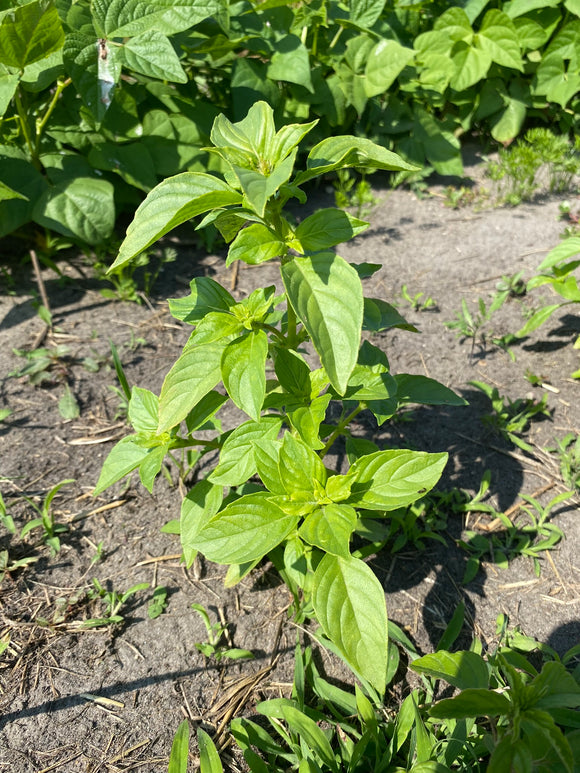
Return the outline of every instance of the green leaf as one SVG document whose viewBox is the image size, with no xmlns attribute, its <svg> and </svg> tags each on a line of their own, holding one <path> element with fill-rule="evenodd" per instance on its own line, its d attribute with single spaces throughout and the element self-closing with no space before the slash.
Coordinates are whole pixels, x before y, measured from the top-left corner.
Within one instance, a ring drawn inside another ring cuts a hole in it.
<svg viewBox="0 0 580 773">
<path fill-rule="evenodd" d="M 539 266 L 539 270 L 543 271 L 580 254 L 580 237 L 570 237 L 560 242 L 556 247 L 551 250 Z"/>
<path fill-rule="evenodd" d="M 502 66 L 523 71 L 523 67 L 517 31 L 510 17 L 501 11 L 494 9 L 487 12 L 477 36 L 478 45 L 489 54 L 492 61 Z"/>
<path fill-rule="evenodd" d="M 111 235 L 115 221 L 114 188 L 109 181 L 84 177 L 64 181 L 53 187 L 47 189 L 36 203 L 33 212 L 34 220 L 41 225 L 66 236 L 78 239 L 89 245 L 103 244 Z"/>
<path fill-rule="evenodd" d="M 328 504 L 316 509 L 307 516 L 299 530 L 300 536 L 307 542 L 318 547 L 324 551 L 348 559 L 350 555 L 349 546 L 351 536 L 356 526 L 357 518 L 356 511 L 348 505 L 336 504 Z"/>
<path fill-rule="evenodd" d="M 80 408 L 75 396 L 68 385 L 65 385 L 65 392 L 58 402 L 59 413 L 64 419 L 71 420 L 79 417 L 80 413 Z"/>
<path fill-rule="evenodd" d="M 368 509 L 391 510 L 409 505 L 432 488 L 440 478 L 448 457 L 447 453 L 429 453 L 404 450 L 387 450 L 361 457 L 351 466 L 350 473 L 353 480 L 352 493 L 348 502 L 354 506 Z"/>
<path fill-rule="evenodd" d="M 148 390 L 134 386 L 132 389 L 129 405 L 128 416 L 130 422 L 136 432 L 140 433 L 157 435 L 158 411 L 159 400 L 157 396 Z"/>
<path fill-rule="evenodd" d="M 407 330 L 411 332 L 419 332 L 415 326 L 409 323 L 403 318 L 395 307 L 381 299 L 371 298 L 364 298 L 363 319 L 363 329 L 372 332 L 380 332 L 395 327 Z"/>
<path fill-rule="evenodd" d="M 4 16 L 0 25 L 0 63 L 22 70 L 28 65 L 44 58 L 63 47 L 65 38 L 58 12 L 52 4 L 38 0 L 17 6 L 11 10 Z"/>
<path fill-rule="evenodd" d="M 203 729 L 198 728 L 198 743 L 200 758 L 200 773 L 223 773 L 223 768 L 216 747 L 211 738 Z"/>
<path fill-rule="evenodd" d="M 345 261 L 334 253 L 326 252 L 310 257 L 297 258 L 282 266 L 282 277 L 289 301 L 305 327 L 333 386 L 340 394 L 344 393 L 350 375 L 357 360 L 361 333 L 363 310 L 362 286 L 355 270 Z"/>
<path fill-rule="evenodd" d="M 295 83 L 306 88 L 309 92 L 314 92 L 311 77 L 311 70 L 308 50 L 296 35 L 288 34 L 273 44 L 274 52 L 267 70 L 267 74 L 270 79 Z"/>
<path fill-rule="evenodd" d="M 367 139 L 345 135 L 338 137 L 330 137 L 323 140 L 314 147 L 310 152 L 307 159 L 307 169 L 297 175 L 295 182 L 298 186 L 308 180 L 335 170 L 350 167 L 358 167 L 368 169 L 380 169 L 396 171 L 419 171 L 419 167 L 408 163 L 394 153 L 378 145 Z"/>
<path fill-rule="evenodd" d="M 241 497 L 230 504 L 206 523 L 193 539 L 192 546 L 203 553 L 209 560 L 223 564 L 242 564 L 262 557 L 279 544 L 295 527 L 298 520 L 297 516 L 287 514 L 274 503 L 269 492 L 260 492 Z"/>
<path fill-rule="evenodd" d="M 398 374 L 394 377 L 397 384 L 397 399 L 400 404 L 415 403 L 425 405 L 442 405 L 463 406 L 468 405 L 467 401 L 445 386 L 433 379 L 424 376 L 411 374 Z"/>
<path fill-rule="evenodd" d="M 217 282 L 209 277 L 196 277 L 190 283 L 191 294 L 187 297 L 178 299 L 169 299 L 169 305 L 170 311 L 173 317 L 191 324 L 194 324 L 202 320 L 211 312 L 227 312 L 235 303 L 234 298 Z"/>
<path fill-rule="evenodd" d="M 173 739 L 168 768 L 168 773 L 187 773 L 187 768 L 189 749 L 189 724 L 187 719 L 181 722 Z"/>
<path fill-rule="evenodd" d="M 564 707 L 573 708 L 580 706 L 580 686 L 562 663 L 554 662 L 544 663 L 541 673 L 536 676 L 530 684 L 538 696 L 535 706 L 541 709 L 547 709 Z"/>
<path fill-rule="evenodd" d="M 125 63 L 130 69 L 147 76 L 179 83 L 187 83 L 188 79 L 186 74 L 181 65 L 173 47 L 166 36 L 155 30 L 150 30 L 126 41 L 123 46 L 122 51 Z"/>
<path fill-rule="evenodd" d="M 324 420 L 328 406 L 332 396 L 329 392 L 316 398 L 311 402 L 310 406 L 302 406 L 292 409 L 287 409 L 288 417 L 292 425 L 305 443 L 315 450 L 319 450 L 323 448 L 324 444 L 320 439 L 320 425 Z"/>
<path fill-rule="evenodd" d="M 319 456 L 301 440 L 286 432 L 283 438 L 279 461 L 280 479 L 290 499 L 302 499 L 304 495 L 311 499 L 316 491 L 325 486 L 327 479 L 327 472 Z"/>
<path fill-rule="evenodd" d="M 385 5 L 385 0 L 350 0 L 349 7 L 351 21 L 357 25 L 362 27 L 371 28 L 380 17 Z"/>
<path fill-rule="evenodd" d="M 381 696 L 384 692 L 386 683 L 387 653 L 387 619 L 383 588 L 369 567 L 358 559 L 341 557 L 327 554 L 320 562 L 315 572 L 312 599 L 315 612 L 325 634 L 339 650 L 348 664 L 374 687 Z"/>
<path fill-rule="evenodd" d="M 297 734 L 306 747 L 317 755 L 324 764 L 337 773 L 339 769 L 336 762 L 334 753 L 329 741 L 323 731 L 316 723 L 316 722 L 299 709 L 291 705 L 282 705 L 282 713 L 292 732 Z"/>
<path fill-rule="evenodd" d="M 154 0 L 145 4 L 139 0 L 93 0 L 92 9 L 95 21 L 103 35 L 109 38 L 119 38 L 135 36 L 150 29 L 155 29 L 165 34 L 169 35 L 189 29 L 207 18 L 220 13 L 223 3 L 219 0 Z"/>
<path fill-rule="evenodd" d="M 458 42 L 454 48 L 454 54 L 452 58 L 455 66 L 456 71 L 450 83 L 451 87 L 457 91 L 464 91 L 485 78 L 491 64 L 491 57 L 487 50 L 461 42 Z"/>
<path fill-rule="evenodd" d="M 20 193 L 14 190 L 0 181 L 0 201 L 4 201 L 12 199 L 20 199 L 26 201 L 29 199 Z"/>
<path fill-rule="evenodd" d="M 0 119 L 4 115 L 13 97 L 19 82 L 19 76 L 17 73 L 9 72 L 0 66 Z"/>
<path fill-rule="evenodd" d="M 348 241 L 369 227 L 367 223 L 352 216 L 345 211 L 333 208 L 319 210 L 307 218 L 296 228 L 295 236 L 300 242 L 303 250 L 307 252 L 325 250 L 340 243 Z"/>
<path fill-rule="evenodd" d="M 279 462 L 281 446 L 281 442 L 267 438 L 256 441 L 253 447 L 253 454 L 255 461 L 257 472 L 266 488 L 274 494 L 286 496 L 286 490 L 281 480 L 280 475 Z"/>
<path fill-rule="evenodd" d="M 123 266 L 165 234 L 182 223 L 213 208 L 241 203 L 241 195 L 225 183 L 216 177 L 202 173 L 186 172 L 163 181 L 149 193 L 147 197 L 137 210 L 134 218 L 128 229 L 118 255 L 110 270 Z"/>
<path fill-rule="evenodd" d="M 221 360 L 221 375 L 225 388 L 235 404 L 252 418 L 258 421 L 264 400 L 266 388 L 265 365 L 268 352 L 268 339 L 266 333 L 262 330 L 254 330 L 230 342 L 225 346 Z"/>
<path fill-rule="evenodd" d="M 90 150 L 88 157 L 90 164 L 95 168 L 118 173 L 128 184 L 147 192 L 157 184 L 157 177 L 153 161 L 146 147 L 141 143 L 126 143 L 122 144 L 109 142 L 102 142 Z"/>
<path fill-rule="evenodd" d="M 452 653 L 442 650 L 414 660 L 410 665 L 412 669 L 420 673 L 439 679 L 443 679 L 455 687 L 461 689 L 468 688 L 487 688 L 489 683 L 489 672 L 488 667 L 481 656 L 471 651 L 464 651 Z"/>
<path fill-rule="evenodd" d="M 561 308 L 562 304 L 554 304 L 543 307 L 537 311 L 515 335 L 518 337 L 523 337 L 534 331 L 544 323 L 557 309 Z"/>
<path fill-rule="evenodd" d="M 285 243 L 281 241 L 277 234 L 261 223 L 254 223 L 240 231 L 230 246 L 226 262 L 227 267 L 236 260 L 241 260 L 250 265 L 256 265 L 284 255 L 287 250 Z"/>
<path fill-rule="evenodd" d="M 527 111 L 526 104 L 519 99 L 515 99 L 510 97 L 507 101 L 505 108 L 499 117 L 494 123 L 491 130 L 492 137 L 499 142 L 507 142 L 517 136 L 520 132 L 526 117 Z"/>
<path fill-rule="evenodd" d="M 101 49 L 93 34 L 89 35 L 73 32 L 67 34 L 63 49 L 63 59 L 65 67 L 84 102 L 98 122 L 102 121 L 112 101 L 116 85 L 120 79 L 122 66 L 120 46 L 111 46 L 106 40 Z"/>
<path fill-rule="evenodd" d="M 223 486 L 215 485 L 210 481 L 206 479 L 198 482 L 192 487 L 182 502 L 180 518 L 180 538 L 185 560 L 186 566 L 191 566 L 195 557 L 196 551 L 193 545 L 195 537 L 204 524 L 208 521 L 218 512 L 223 500 Z"/>
<path fill-rule="evenodd" d="M 103 464 L 97 484 L 93 492 L 93 496 L 97 496 L 104 490 L 118 481 L 137 468 L 149 453 L 151 449 L 138 445 L 138 439 L 135 435 L 131 435 L 124 438 L 117 443 L 109 453 Z"/>
<path fill-rule="evenodd" d="M 394 40 L 381 40 L 373 49 L 368 58 L 365 70 L 366 79 L 365 84 L 365 91 L 368 98 L 383 94 L 387 91 L 404 68 L 413 58 L 415 54 L 414 50 L 403 46 Z"/>
<path fill-rule="evenodd" d="M 429 714 L 436 718 L 459 719 L 482 716 L 494 717 L 509 714 L 513 704 L 503 695 L 494 691 L 481 688 L 467 688 L 454 698 L 446 699 L 438 702 L 429 709 Z"/>
<path fill-rule="evenodd" d="M 221 359 L 225 343 L 221 342 L 187 346 L 165 378 L 159 398 L 159 420 L 158 433 L 164 432 L 179 424 L 190 412 L 200 400 L 218 384 L 221 378 Z"/>
<path fill-rule="evenodd" d="M 212 482 L 224 486 L 238 486 L 257 472 L 253 447 L 259 445 L 260 440 L 276 440 L 282 425 L 282 419 L 275 416 L 263 416 L 259 422 L 249 421 L 238 426 L 226 439 L 221 449 L 219 463 L 209 477 Z"/>
</svg>

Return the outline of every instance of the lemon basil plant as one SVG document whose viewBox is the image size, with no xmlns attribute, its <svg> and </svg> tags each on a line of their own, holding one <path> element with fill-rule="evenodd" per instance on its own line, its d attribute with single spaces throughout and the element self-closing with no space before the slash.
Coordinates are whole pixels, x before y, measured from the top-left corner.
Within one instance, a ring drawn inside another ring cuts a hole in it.
<svg viewBox="0 0 580 773">
<path fill-rule="evenodd" d="M 362 281 L 382 266 L 373 264 L 351 265 L 332 249 L 363 231 L 367 224 L 338 209 L 322 209 L 294 224 L 284 212 L 288 200 L 307 201 L 302 186 L 316 177 L 347 167 L 401 171 L 414 169 L 395 154 L 364 139 L 349 136 L 329 137 L 310 150 L 304 170 L 295 171 L 298 145 L 315 123 L 287 125 L 276 132 L 271 107 L 258 101 L 238 124 L 219 114 L 213 125 L 211 151 L 220 158 L 225 177 L 189 171 L 167 179 L 153 189 L 138 209 L 112 268 L 120 268 L 177 225 L 203 214 L 199 228 L 214 223 L 229 244 L 227 265 L 239 260 L 253 266 L 269 261 L 279 262 L 282 293 L 273 286 L 260 288 L 239 302 L 212 277 L 193 278 L 189 297 L 169 301 L 172 316 L 193 326 L 183 352 L 167 374 L 159 396 L 143 388 L 133 387 L 128 416 L 135 432 L 117 443 L 106 459 L 96 489 L 96 494 L 137 468 L 142 482 L 150 491 L 166 454 L 173 449 L 195 449 L 200 456 L 219 450 L 218 464 L 192 487 L 181 505 L 180 536 L 185 561 L 190 565 L 199 550 L 208 560 L 229 566 L 225 584 L 232 585 L 269 556 L 294 595 L 303 614 L 313 615 L 321 626 L 323 640 L 346 661 L 360 679 L 382 695 L 387 679 L 387 617 L 383 587 L 363 558 L 381 538 L 389 513 L 418 499 L 438 482 L 448 455 L 378 447 L 369 440 L 353 436 L 349 428 L 356 415 L 369 410 L 380 426 L 407 402 L 460 405 L 464 402 L 447 388 L 423 376 L 391 374 L 386 353 L 361 335 L 394 327 L 411 328 L 392 306 L 380 299 L 364 297 Z M 231 430 L 222 433 L 218 413 L 231 400 L 247 417 Z M 345 443 L 349 469 L 331 469 L 324 464 L 335 443 Z"/>
</svg>

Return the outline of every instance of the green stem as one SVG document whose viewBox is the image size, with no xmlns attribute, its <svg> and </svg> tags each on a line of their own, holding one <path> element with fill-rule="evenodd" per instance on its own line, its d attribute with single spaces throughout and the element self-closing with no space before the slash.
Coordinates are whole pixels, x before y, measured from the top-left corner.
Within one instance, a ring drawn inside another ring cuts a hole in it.
<svg viewBox="0 0 580 773">
<path fill-rule="evenodd" d="M 63 90 L 72 82 L 70 77 L 65 80 L 66 81 L 58 82 L 52 99 L 43 117 L 37 125 L 36 130 L 35 155 L 38 157 L 41 139 L 44 128 L 52 113 Z"/>
<path fill-rule="evenodd" d="M 219 448 L 218 443 L 214 440 L 204 440 L 192 438 L 191 440 L 187 440 L 182 438 L 178 438 L 172 442 L 171 450 L 176 449 L 183 449 L 198 446 L 203 446 L 207 448 Z"/>
<path fill-rule="evenodd" d="M 344 29 L 341 25 L 338 30 L 330 44 L 328 48 L 332 50 L 338 41 Z"/>
<path fill-rule="evenodd" d="M 277 337 L 282 343 L 286 344 L 286 339 L 282 333 L 278 329 L 271 325 L 264 323 L 260 323 L 260 328 L 261 328 L 271 333 Z"/>
<path fill-rule="evenodd" d="M 287 302 L 287 340 L 289 348 L 295 350 L 298 344 L 297 331 L 297 317 L 295 312 L 288 299 Z"/>
<path fill-rule="evenodd" d="M 40 165 L 37 153 L 31 138 L 28 125 L 26 111 L 23 104 L 19 87 L 15 94 L 15 102 L 25 140 L 30 152 L 32 158 L 32 162 L 35 167 L 40 170 Z"/>
<path fill-rule="evenodd" d="M 359 404 L 347 417 L 340 421 L 336 428 L 333 430 L 320 454 L 321 460 L 326 455 L 336 440 L 344 431 L 348 425 L 364 408 Z"/>
</svg>

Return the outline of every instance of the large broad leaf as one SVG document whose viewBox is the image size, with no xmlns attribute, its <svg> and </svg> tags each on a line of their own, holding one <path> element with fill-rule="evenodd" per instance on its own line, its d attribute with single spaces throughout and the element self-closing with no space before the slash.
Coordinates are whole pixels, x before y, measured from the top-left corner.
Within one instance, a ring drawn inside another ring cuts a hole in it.
<svg viewBox="0 0 580 773">
<path fill-rule="evenodd" d="M 17 73 L 9 71 L 7 69 L 0 65 L 0 118 L 4 115 L 14 95 L 19 81 L 19 77 Z"/>
<path fill-rule="evenodd" d="M 464 651 L 451 653 L 444 650 L 429 654 L 413 661 L 409 666 L 419 673 L 428 675 L 437 679 L 443 679 L 456 688 L 463 689 L 468 687 L 487 688 L 489 683 L 489 671 L 487 665 L 481 656 L 474 652 Z"/>
<path fill-rule="evenodd" d="M 368 227 L 368 223 L 358 219 L 342 210 L 330 208 L 320 210 L 308 217 L 296 228 L 295 237 L 299 240 L 303 250 L 307 252 L 326 250 L 340 243 L 348 241 Z"/>
<path fill-rule="evenodd" d="M 203 553 L 209 560 L 223 564 L 241 564 L 261 558 L 280 543 L 296 526 L 298 518 L 283 511 L 272 501 L 270 492 L 261 492 L 244 496 L 230 504 L 205 524 L 192 541 L 192 546 Z"/>
<path fill-rule="evenodd" d="M 188 78 L 180 63 L 173 47 L 166 36 L 155 30 L 150 30 L 130 39 L 124 45 L 122 51 L 126 65 L 131 69 L 150 77 L 181 83 L 187 83 Z"/>
<path fill-rule="evenodd" d="M 295 437 L 287 431 L 284 436 L 279 459 L 280 479 L 290 499 L 306 497 L 313 499 L 315 490 L 323 490 L 327 479 L 327 472 L 319 456 L 301 440 Z"/>
<path fill-rule="evenodd" d="M 288 34 L 273 44 L 274 52 L 267 70 L 268 77 L 273 80 L 292 82 L 304 87 L 310 92 L 314 91 L 312 84 L 308 50 L 296 35 Z"/>
<path fill-rule="evenodd" d="M 132 222 L 127 230 L 127 234 L 111 270 L 121 267 L 152 244 L 166 233 L 182 223 L 211 209 L 241 202 L 241 195 L 216 177 L 202 173 L 186 172 L 165 180 L 152 190 L 138 209 Z"/>
<path fill-rule="evenodd" d="M 187 769 L 189 752 L 189 721 L 186 719 L 181 722 L 173 739 L 169 761 L 168 769 L 168 773 L 187 773 Z"/>
<path fill-rule="evenodd" d="M 166 431 L 179 424 L 190 412 L 199 401 L 218 384 L 221 378 L 220 364 L 225 343 L 218 342 L 187 347 L 175 363 L 164 380 L 159 399 L 159 433 Z"/>
<path fill-rule="evenodd" d="M 505 695 L 493 691 L 481 688 L 466 688 L 456 698 L 445 699 L 437 703 L 429 709 L 429 713 L 432 717 L 459 719 L 481 716 L 487 716 L 491 717 L 508 714 L 513 706 Z"/>
<path fill-rule="evenodd" d="M 354 506 L 368 509 L 391 510 L 409 505 L 432 488 L 440 478 L 448 457 L 446 453 L 430 453 L 405 450 L 387 450 L 361 457 L 352 466 L 350 472 L 353 478 L 352 493 L 348 502 Z"/>
<path fill-rule="evenodd" d="M 388 642 L 387 619 L 384 592 L 377 578 L 365 563 L 352 557 L 347 558 L 326 554 L 315 571 L 312 598 L 315 613 L 326 635 L 336 646 L 350 666 L 362 677 L 370 682 L 380 695 L 384 694 L 386 678 Z"/>
<path fill-rule="evenodd" d="M 367 97 L 373 97 L 385 93 L 408 63 L 413 59 L 415 52 L 411 49 L 405 47 L 393 40 L 381 40 L 371 52 L 366 65 L 365 73 L 366 77 L 365 90 Z"/>
<path fill-rule="evenodd" d="M 221 449 L 219 463 L 209 477 L 212 482 L 224 486 L 236 486 L 248 480 L 257 470 L 254 454 L 254 447 L 264 440 L 276 440 L 283 422 L 280 418 L 272 416 L 264 416 L 259 422 L 253 421 L 245 422 L 237 427 L 226 439 Z"/>
<path fill-rule="evenodd" d="M 361 167 L 367 169 L 380 169 L 398 171 L 418 171 L 419 167 L 408 163 L 394 153 L 378 145 L 367 139 L 345 135 L 338 137 L 330 137 L 323 140 L 314 147 L 310 152 L 307 159 L 307 169 L 296 176 L 295 183 L 299 185 L 308 180 L 331 171 L 347 167 Z"/>
<path fill-rule="evenodd" d="M 350 20 L 359 26 L 368 28 L 372 27 L 379 18 L 385 5 L 385 0 L 350 0 L 349 6 L 350 14 Z"/>
<path fill-rule="evenodd" d="M 94 168 L 116 172 L 129 184 L 146 192 L 150 191 L 157 183 L 157 178 L 153 161 L 146 147 L 141 143 L 123 143 L 103 142 L 92 148 L 87 157 Z"/>
<path fill-rule="evenodd" d="M 89 245 L 101 244 L 109 238 L 113 230 L 115 219 L 114 188 L 110 182 L 93 178 L 75 178 L 61 183 L 45 191 L 35 206 L 33 214 L 34 220 L 41 225 L 69 237 L 73 237 Z"/>
<path fill-rule="evenodd" d="M 266 333 L 262 330 L 251 331 L 228 343 L 224 349 L 221 361 L 221 370 L 222 378 L 225 388 L 235 404 L 252 418 L 258 422 L 265 396 L 266 388 L 265 368 L 268 351 L 268 341 Z"/>
<path fill-rule="evenodd" d="M 34 0 L 24 5 L 19 5 L 5 15 L 0 25 L 0 63 L 22 70 L 28 65 L 44 58 L 63 47 L 65 37 L 57 10 L 52 4 L 38 0 Z"/>
<path fill-rule="evenodd" d="M 580 237 L 569 237 L 561 242 L 554 248 L 550 251 L 539 267 L 539 271 L 543 271 L 580 254 Z"/>
<path fill-rule="evenodd" d="M 113 38 L 129 37 L 154 29 L 165 34 L 173 34 L 191 28 L 205 19 L 220 12 L 223 6 L 222 0 L 145 0 L 93 0 L 92 9 L 95 23 L 104 37 Z"/>
<path fill-rule="evenodd" d="M 487 12 L 477 37 L 478 45 L 487 52 L 493 61 L 500 65 L 514 69 L 523 70 L 517 31 L 512 21 L 505 13 L 495 9 Z"/>
<path fill-rule="evenodd" d="M 325 252 L 312 256 L 296 258 L 282 267 L 282 276 L 289 301 L 306 329 L 334 388 L 342 395 L 345 391 L 349 377 L 357 360 L 362 327 L 363 307 L 362 285 L 356 271 L 345 261 L 333 253 Z"/>
</svg>

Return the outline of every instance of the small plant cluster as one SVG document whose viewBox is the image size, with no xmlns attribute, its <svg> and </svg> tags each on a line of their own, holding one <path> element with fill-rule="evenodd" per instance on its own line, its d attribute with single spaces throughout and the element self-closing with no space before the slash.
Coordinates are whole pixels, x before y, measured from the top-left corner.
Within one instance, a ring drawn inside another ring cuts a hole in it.
<svg viewBox="0 0 580 773">
<path fill-rule="evenodd" d="M 546 187 L 550 193 L 566 191 L 570 189 L 574 179 L 580 173 L 580 142 L 577 137 L 574 144 L 565 136 L 558 136 L 548 129 L 541 128 L 527 130 L 525 136 L 506 148 L 500 148 L 498 161 L 488 162 L 487 173 L 491 179 L 502 183 L 500 198 L 501 202 L 514 206 L 531 199 L 540 188 Z M 542 174 L 547 180 L 544 187 L 541 179 Z"/>
<path fill-rule="evenodd" d="M 508 619 L 502 615 L 497 620 L 498 645 L 486 653 L 480 640 L 474 639 L 469 650 L 452 650 L 464 624 L 465 606 L 460 604 L 434 652 L 420 657 L 404 633 L 394 625 L 391 630 L 391 679 L 399 664 L 399 648 L 406 652 L 411 668 L 421 679 L 422 684 L 408 693 L 397 712 L 393 712 L 357 686 L 354 695 L 326 680 L 316 667 L 310 648 L 296 647 L 294 684 L 291 697 L 263 701 L 255 707 L 261 721 L 236 717 L 231 724 L 231 733 L 252 773 L 277 773 L 285 769 L 321 773 L 368 771 L 388 773 L 448 773 L 452 771 L 573 771 L 580 757 L 580 738 L 576 708 L 580 703 L 579 645 L 560 658 L 552 649 L 508 627 Z M 224 773 L 218 749 L 204 729 L 197 730 L 201 773 Z M 189 744 L 189 727 L 186 720 L 177 731 L 170 758 L 169 773 L 186 773 Z M 441 697 L 451 689 L 455 691 L 454 697 Z"/>
<path fill-rule="evenodd" d="M 133 212 L 140 201 L 161 179 L 187 170 L 227 172 L 227 165 L 206 151 L 213 119 L 226 109 L 231 120 L 240 120 L 255 101 L 262 98 L 274 107 L 279 123 L 319 119 L 310 143 L 346 132 L 370 138 L 412 162 L 446 175 L 462 175 L 460 136 L 471 130 L 505 144 L 519 136 L 529 122 L 551 124 L 563 135 L 575 129 L 580 78 L 576 48 L 580 11 L 576 0 L 471 2 L 453 6 L 441 0 L 348 0 L 315 0 L 297 3 L 212 0 L 185 0 L 177 6 L 164 0 L 124 4 L 111 0 L 27 0 L 0 6 L 0 237 L 34 222 L 39 247 L 56 233 L 68 243 L 106 246 L 121 211 Z M 400 179 L 417 175 L 417 170 L 395 169 Z M 117 279 L 120 293 L 132 293 L 121 275 Z M 364 184 L 354 194 L 367 206 Z"/>
</svg>

